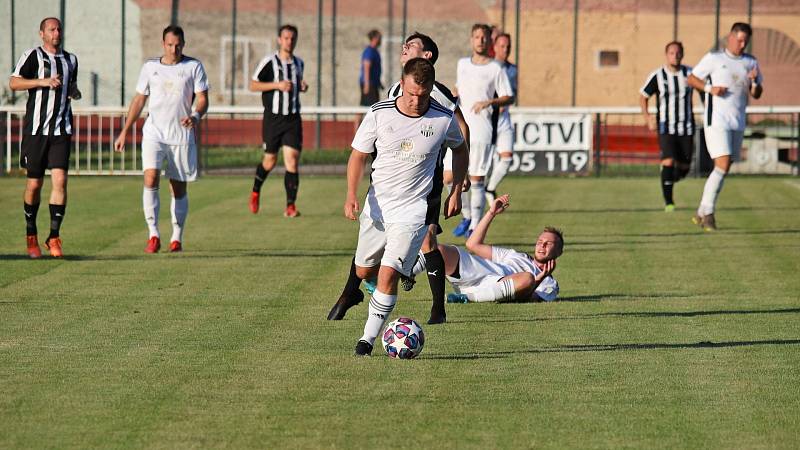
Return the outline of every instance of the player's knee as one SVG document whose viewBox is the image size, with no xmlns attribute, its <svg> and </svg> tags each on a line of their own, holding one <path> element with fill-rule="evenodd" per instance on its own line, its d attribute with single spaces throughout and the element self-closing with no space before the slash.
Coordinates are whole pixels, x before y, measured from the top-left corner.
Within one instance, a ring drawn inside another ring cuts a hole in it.
<svg viewBox="0 0 800 450">
<path fill-rule="evenodd" d="M 674 160 L 671 158 L 666 158 L 661 160 L 661 165 L 665 167 L 672 167 L 674 164 Z"/>
<path fill-rule="evenodd" d="M 535 286 L 535 278 L 533 274 L 525 272 L 526 273 L 520 273 L 514 276 L 514 281 L 515 291 L 520 292 L 529 290 Z"/>
<path fill-rule="evenodd" d="M 372 278 L 376 276 L 376 271 L 374 267 L 368 267 L 356 266 L 356 270 L 355 272 L 357 277 L 363 280 L 364 279 Z"/>
</svg>

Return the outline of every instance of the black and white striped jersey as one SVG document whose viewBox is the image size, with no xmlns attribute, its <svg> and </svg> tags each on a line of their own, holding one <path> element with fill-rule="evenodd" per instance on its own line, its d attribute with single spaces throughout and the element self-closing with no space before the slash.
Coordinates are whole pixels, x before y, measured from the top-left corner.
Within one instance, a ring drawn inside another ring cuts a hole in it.
<svg viewBox="0 0 800 450">
<path fill-rule="evenodd" d="M 435 80 L 433 89 L 431 92 L 430 96 L 434 99 L 441 105 L 452 111 L 454 111 L 458 104 L 458 97 L 454 96 L 450 90 L 443 84 Z M 394 99 L 401 96 L 403 92 L 399 81 L 393 84 L 387 91 L 387 99 Z"/>
<path fill-rule="evenodd" d="M 658 68 L 650 74 L 647 80 L 639 92 L 646 98 L 658 93 L 656 105 L 657 110 L 658 130 L 659 134 L 680 135 L 694 135 L 695 126 L 694 117 L 692 113 L 692 89 L 686 81 L 692 70 L 689 66 L 680 65 L 678 71 L 674 73 L 665 67 Z"/>
<path fill-rule="evenodd" d="M 28 90 L 28 96 L 23 133 L 27 135 L 69 135 L 73 134 L 71 102 L 68 94 L 70 85 L 76 83 L 78 71 L 78 62 L 75 55 L 62 50 L 59 54 L 50 54 L 40 46 L 27 50 L 18 61 L 12 76 L 28 79 L 39 79 L 50 78 L 57 75 L 61 77 L 62 85 L 56 89 L 38 87 Z"/>
<path fill-rule="evenodd" d="M 300 108 L 300 83 L 303 79 L 304 64 L 302 59 L 294 56 L 288 61 L 282 61 L 278 52 L 265 57 L 257 66 L 252 78 L 254 81 L 265 82 L 275 82 L 287 80 L 292 82 L 292 89 L 288 92 L 273 90 L 262 92 L 262 101 L 264 109 L 278 115 L 300 114 Z"/>
</svg>

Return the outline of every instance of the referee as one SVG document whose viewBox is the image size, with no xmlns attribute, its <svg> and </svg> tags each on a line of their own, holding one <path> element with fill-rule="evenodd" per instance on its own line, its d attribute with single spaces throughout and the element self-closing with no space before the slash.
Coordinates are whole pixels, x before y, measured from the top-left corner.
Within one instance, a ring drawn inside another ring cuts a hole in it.
<svg viewBox="0 0 800 450">
<path fill-rule="evenodd" d="M 661 155 L 661 185 L 666 212 L 674 211 L 673 189 L 674 183 L 684 178 L 689 172 L 692 154 L 695 125 L 692 110 L 692 88 L 686 80 L 691 73 L 691 68 L 681 64 L 684 52 L 682 42 L 672 41 L 665 46 L 666 64 L 652 72 L 641 89 L 640 103 L 641 111 L 650 130 L 657 130 Z M 648 99 L 657 94 L 656 117 L 650 115 L 648 109 Z"/>
<path fill-rule="evenodd" d="M 299 92 L 307 92 L 308 86 L 303 78 L 304 62 L 293 54 L 299 33 L 295 25 L 282 25 L 278 32 L 278 52 L 265 57 L 258 65 L 249 86 L 251 91 L 261 92 L 264 111 L 262 126 L 263 146 L 264 154 L 261 162 L 257 167 L 249 204 L 251 212 L 255 214 L 259 209 L 259 200 L 261 188 L 269 173 L 275 166 L 279 149 L 283 146 L 283 152 L 285 169 L 284 182 L 286 193 L 286 208 L 283 216 L 296 218 L 299 214 L 295 205 L 299 183 L 298 165 L 300 153 L 302 149 L 302 122 L 300 116 Z"/>
<path fill-rule="evenodd" d="M 27 172 L 27 180 L 24 195 L 24 210 L 26 225 L 27 252 L 30 258 L 39 258 L 42 254 L 39 246 L 36 220 L 40 202 L 40 196 L 46 168 L 51 171 L 51 193 L 49 201 L 50 218 L 50 232 L 44 243 L 52 257 L 59 258 L 63 256 L 60 229 L 65 212 L 67 196 L 67 177 L 71 147 L 72 121 L 71 99 L 80 99 L 80 94 L 76 85 L 78 64 L 76 56 L 60 49 L 63 31 L 61 22 L 52 16 L 41 20 L 39 34 L 43 44 L 26 51 L 19 60 L 9 80 L 9 88 L 14 91 L 28 90 L 20 164 Z"/>
</svg>

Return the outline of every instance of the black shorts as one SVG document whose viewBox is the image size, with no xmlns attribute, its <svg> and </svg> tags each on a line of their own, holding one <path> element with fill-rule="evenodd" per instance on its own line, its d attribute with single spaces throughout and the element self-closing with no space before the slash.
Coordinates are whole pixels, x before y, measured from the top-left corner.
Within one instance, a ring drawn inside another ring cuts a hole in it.
<svg viewBox="0 0 800 450">
<path fill-rule="evenodd" d="M 302 122 L 300 114 L 282 115 L 278 115 L 265 111 L 262 122 L 262 127 L 263 149 L 266 153 L 276 154 L 282 145 L 288 146 L 298 150 L 302 150 Z"/>
<path fill-rule="evenodd" d="M 363 87 L 360 87 L 361 91 L 360 106 L 370 106 L 376 103 L 380 100 L 379 90 L 379 86 L 370 86 L 368 93 L 366 94 L 363 93 Z"/>
<path fill-rule="evenodd" d="M 693 135 L 686 136 L 663 134 L 659 134 L 659 145 L 661 153 L 661 159 L 671 158 L 678 162 L 689 164 L 692 158 L 694 143 Z"/>
<path fill-rule="evenodd" d="M 20 154 L 20 167 L 27 169 L 27 178 L 43 178 L 46 169 L 61 169 L 68 170 L 71 147 L 71 135 L 64 135 L 52 136 L 42 135 L 23 135 L 22 146 L 22 150 Z"/>
</svg>

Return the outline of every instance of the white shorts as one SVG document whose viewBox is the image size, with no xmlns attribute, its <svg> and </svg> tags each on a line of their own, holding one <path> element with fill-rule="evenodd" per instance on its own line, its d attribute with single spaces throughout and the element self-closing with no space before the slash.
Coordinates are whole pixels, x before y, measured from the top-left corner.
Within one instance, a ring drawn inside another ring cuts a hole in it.
<svg viewBox="0 0 800 450">
<path fill-rule="evenodd" d="M 355 257 L 355 264 L 362 267 L 388 266 L 405 275 L 410 275 L 426 234 L 427 227 L 424 223 L 418 224 L 394 224 L 377 221 L 367 215 L 363 214 L 359 217 L 360 225 L 358 242 Z"/>
<path fill-rule="evenodd" d="M 146 140 L 142 142 L 142 169 L 162 169 L 163 163 L 166 159 L 167 163 L 165 170 L 167 178 L 174 180 L 191 182 L 196 180 L 198 171 L 197 164 L 197 153 L 196 144 L 192 142 L 186 145 L 172 145 Z"/>
<path fill-rule="evenodd" d="M 495 147 L 497 152 L 512 152 L 515 138 L 512 125 L 511 124 L 509 116 L 506 114 L 501 115 L 497 125 L 497 133 Z"/>
<path fill-rule="evenodd" d="M 469 162 L 468 175 L 473 176 L 486 176 L 491 166 L 492 156 L 492 147 L 491 143 L 471 142 L 469 150 Z"/>
<path fill-rule="evenodd" d="M 469 293 L 471 290 L 484 284 L 494 283 L 506 276 L 503 272 L 499 270 L 492 261 L 486 259 L 472 254 L 460 247 L 456 247 L 459 254 L 458 272 L 459 276 L 458 279 L 447 275 L 447 280 L 451 283 L 455 290 L 460 293 Z"/>
<path fill-rule="evenodd" d="M 722 156 L 730 156 L 732 161 L 738 161 L 740 156 L 744 132 L 743 130 L 732 130 L 720 129 L 712 127 L 708 127 L 704 129 L 704 134 L 707 150 L 711 158 L 715 159 Z"/>
</svg>

